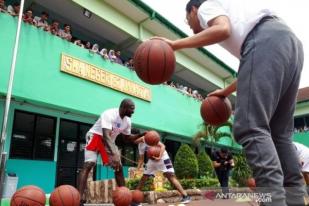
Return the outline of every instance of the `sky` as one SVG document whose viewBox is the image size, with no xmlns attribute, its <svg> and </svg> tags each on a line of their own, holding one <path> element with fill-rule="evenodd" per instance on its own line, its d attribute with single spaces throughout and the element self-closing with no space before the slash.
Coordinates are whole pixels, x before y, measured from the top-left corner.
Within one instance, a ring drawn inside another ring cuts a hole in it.
<svg viewBox="0 0 309 206">
<path fill-rule="evenodd" d="M 308 22 L 305 21 L 309 19 L 309 14 L 307 4 L 308 0 L 295 0 L 291 1 L 287 0 L 270 0 L 274 6 L 275 10 L 280 18 L 282 18 L 290 27 L 302 42 L 304 47 L 305 59 L 300 84 L 300 88 L 309 87 L 309 30 L 308 26 Z M 163 16 L 179 28 L 189 35 L 192 35 L 192 32 L 189 27 L 185 22 L 185 7 L 188 0 L 141 0 L 144 2 Z M 224 49 L 218 45 L 213 45 L 205 47 L 205 48 L 219 58 L 229 66 L 236 71 L 238 70 L 239 60 L 233 56 L 228 52 Z"/>
</svg>

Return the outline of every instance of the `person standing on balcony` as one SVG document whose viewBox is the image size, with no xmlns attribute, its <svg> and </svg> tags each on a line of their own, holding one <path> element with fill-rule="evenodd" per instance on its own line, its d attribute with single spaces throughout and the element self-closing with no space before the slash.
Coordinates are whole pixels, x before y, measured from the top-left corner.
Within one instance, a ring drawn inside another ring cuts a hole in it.
<svg viewBox="0 0 309 206">
<path fill-rule="evenodd" d="M 124 135 L 124 138 L 132 142 L 145 134 L 131 135 L 131 117 L 135 109 L 135 105 L 131 99 L 124 99 L 121 103 L 119 108 L 114 108 L 106 110 L 101 114 L 99 118 L 86 134 L 85 161 L 82 169 L 79 176 L 79 183 L 78 187 L 81 197 L 83 198 L 84 191 L 86 186 L 88 176 L 90 171 L 96 164 L 97 159 L 99 152 L 102 159 L 103 164 L 111 166 L 114 170 L 116 182 L 118 186 L 125 186 L 125 181 L 122 168 L 121 160 L 121 156 L 119 151 L 115 143 L 116 138 L 120 133 Z M 81 205 L 86 201 L 81 199 Z"/>
<path fill-rule="evenodd" d="M 7 10 L 7 6 L 6 8 L 5 1 L 4 0 L 0 0 L 0 12 L 1 12 L 5 13 Z"/>
<path fill-rule="evenodd" d="M 293 116 L 295 104 L 304 58 L 302 43 L 285 23 L 283 23 L 267 5 L 268 1 L 264 0 L 257 1 L 237 0 L 230 1 L 226 0 L 190 0 L 186 6 L 186 19 L 188 24 L 193 31 L 193 36 L 175 40 L 171 40 L 161 37 L 155 37 L 167 42 L 175 50 L 190 48 L 198 48 L 218 43 L 228 51 L 240 60 L 237 80 L 227 87 L 208 94 L 227 97 L 237 90 L 234 129 L 234 137 L 243 147 L 248 163 L 253 171 L 253 175 L 256 181 L 256 185 L 260 192 L 270 192 L 273 201 L 264 205 L 304 205 L 307 196 L 300 169 L 295 163 L 298 159 L 292 142 L 293 124 Z M 289 190 L 284 189 L 289 186 Z"/>
<path fill-rule="evenodd" d="M 68 40 L 66 41 L 71 41 L 72 37 L 71 30 L 71 26 L 67 24 L 64 24 L 64 29 L 60 29 L 59 32 L 58 36 L 60 36 L 62 38 Z"/>
<path fill-rule="evenodd" d="M 48 23 L 47 21 L 49 16 L 48 13 L 43 11 L 43 13 L 42 11 L 40 18 L 39 16 L 35 16 L 33 20 L 35 26 L 39 27 L 37 28 L 42 28 L 44 29 L 48 27 Z"/>
<path fill-rule="evenodd" d="M 21 4 L 16 2 L 12 5 L 14 6 L 10 5 L 7 7 L 7 11 L 10 15 L 14 16 L 14 17 L 19 15 L 20 5 Z"/>
</svg>

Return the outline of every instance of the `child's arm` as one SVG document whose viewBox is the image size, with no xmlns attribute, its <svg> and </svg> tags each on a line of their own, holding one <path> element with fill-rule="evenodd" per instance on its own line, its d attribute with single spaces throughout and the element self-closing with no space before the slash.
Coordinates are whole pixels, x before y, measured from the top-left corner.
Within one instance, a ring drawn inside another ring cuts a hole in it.
<svg viewBox="0 0 309 206">
<path fill-rule="evenodd" d="M 144 142 L 144 136 L 143 136 L 141 137 L 140 137 L 133 142 L 136 144 L 138 144 Z"/>
<path fill-rule="evenodd" d="M 165 152 L 165 145 L 161 142 L 159 142 L 157 146 L 159 146 L 161 150 L 160 149 L 160 153 L 159 157 L 154 157 L 155 160 L 161 160 L 162 157 L 164 152 Z"/>
<path fill-rule="evenodd" d="M 143 168 L 144 162 L 144 155 L 141 155 L 140 153 L 138 161 L 137 170 L 139 170 Z"/>
</svg>

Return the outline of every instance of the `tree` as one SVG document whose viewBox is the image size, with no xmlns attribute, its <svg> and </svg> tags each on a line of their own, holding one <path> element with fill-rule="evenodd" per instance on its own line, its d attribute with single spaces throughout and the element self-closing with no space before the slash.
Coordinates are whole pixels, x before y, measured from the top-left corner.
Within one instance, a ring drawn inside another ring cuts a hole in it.
<svg viewBox="0 0 309 206">
<path fill-rule="evenodd" d="M 197 178 L 198 174 L 198 164 L 196 156 L 189 145 L 185 144 L 183 144 L 178 150 L 176 154 L 174 163 L 175 171 L 176 174 L 178 178 L 182 179 L 186 178 L 187 179 L 193 178 Z"/>
</svg>

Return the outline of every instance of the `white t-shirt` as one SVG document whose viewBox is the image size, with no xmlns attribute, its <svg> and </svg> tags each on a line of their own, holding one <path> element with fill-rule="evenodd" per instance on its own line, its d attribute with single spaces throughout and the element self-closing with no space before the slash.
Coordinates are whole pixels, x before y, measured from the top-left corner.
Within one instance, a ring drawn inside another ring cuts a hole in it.
<svg viewBox="0 0 309 206">
<path fill-rule="evenodd" d="M 33 20 L 33 21 L 35 25 L 35 26 L 39 27 L 43 27 L 44 28 L 48 26 L 48 22 L 44 20 L 43 22 L 41 19 L 41 17 L 35 16 Z"/>
<path fill-rule="evenodd" d="M 298 158 L 304 163 L 302 167 L 302 171 L 305 172 L 309 172 L 309 148 L 302 144 L 295 142 L 292 143 L 295 145 Z"/>
<path fill-rule="evenodd" d="M 201 27 L 204 29 L 208 28 L 208 22 L 213 19 L 219 16 L 223 15 L 228 17 L 230 21 L 231 25 L 231 36 L 219 44 L 227 50 L 236 57 L 240 59 L 240 53 L 241 47 L 247 35 L 253 28 L 263 17 L 267 16 L 276 15 L 272 8 L 271 10 L 271 5 L 265 0 L 252 1 L 244 0 L 207 0 L 199 7 L 198 12 L 198 16 L 200 23 Z"/>
<path fill-rule="evenodd" d="M 109 109 L 105 111 L 101 114 L 99 118 L 89 131 L 89 132 L 98 134 L 102 136 L 102 128 L 105 128 L 111 130 L 111 134 L 110 135 L 113 141 L 115 141 L 116 137 L 121 133 L 126 135 L 130 135 L 131 133 L 131 121 L 130 117 L 125 116 L 122 120 L 119 114 L 119 109 L 117 108 L 112 108 L 114 109 Z"/>
<path fill-rule="evenodd" d="M 150 146 L 143 142 L 142 142 L 138 144 L 138 147 L 139 155 L 144 155 L 147 150 Z M 169 159 L 169 156 L 167 152 L 165 151 L 167 150 L 165 150 L 162 156 L 162 160 Z M 148 160 L 155 161 L 151 159 L 150 159 Z"/>
</svg>

